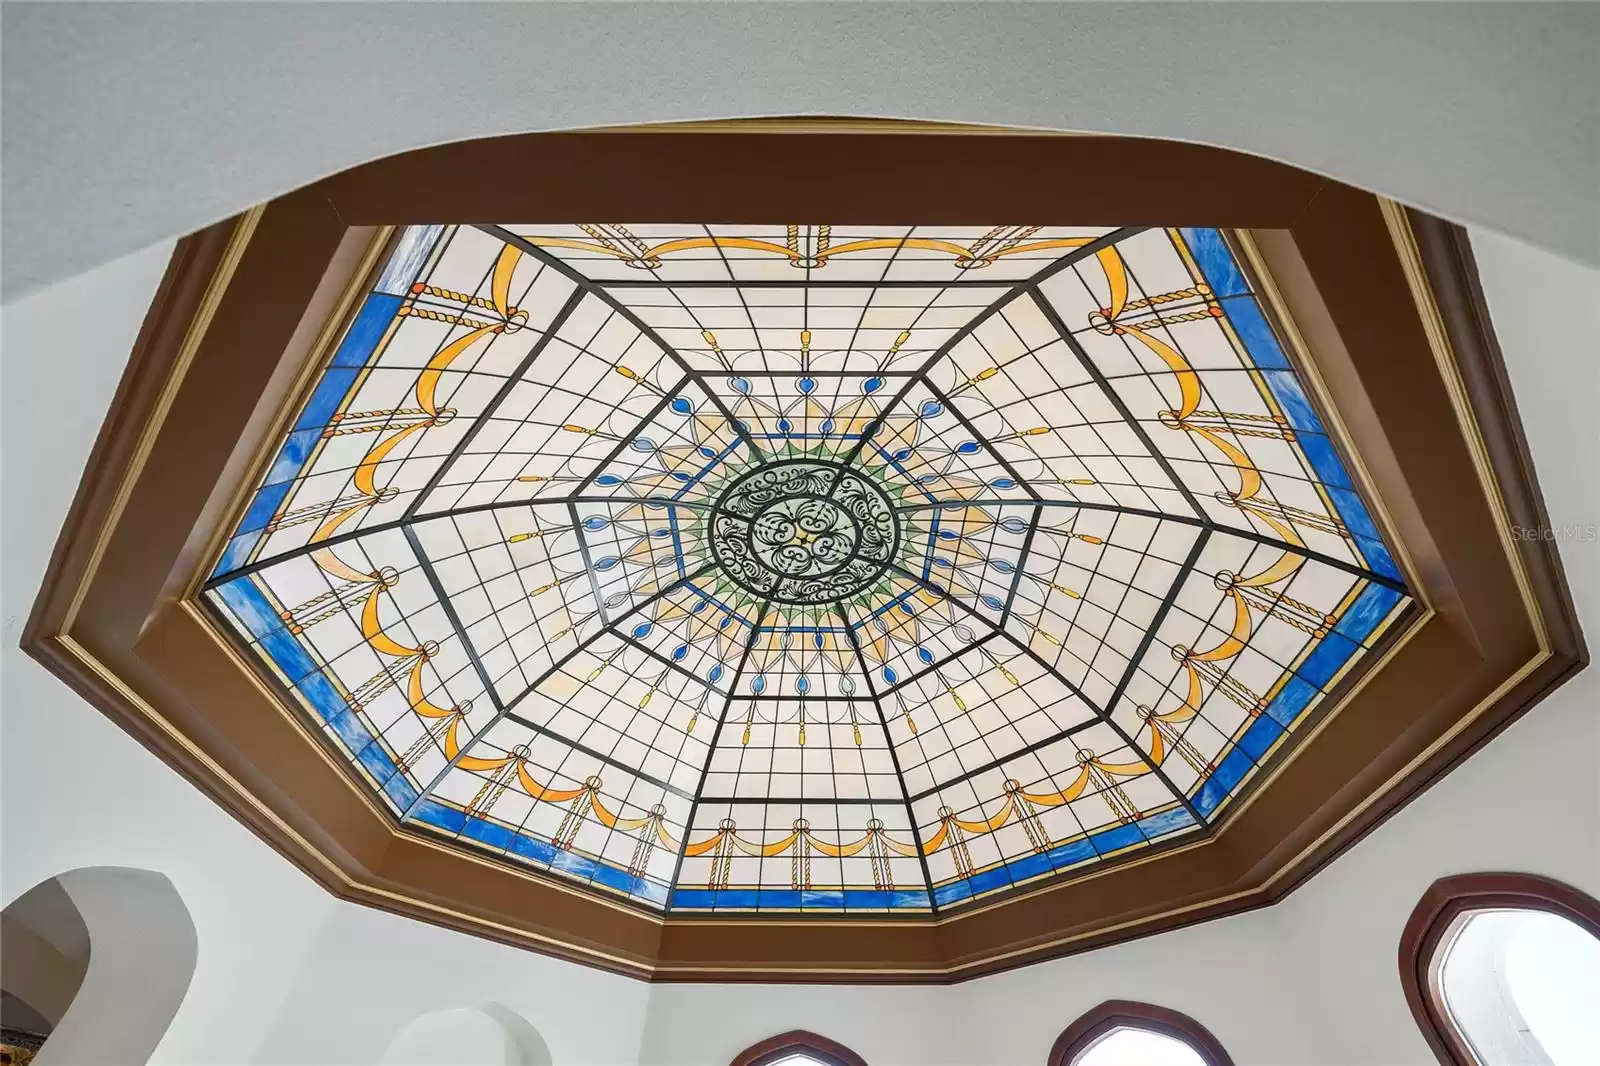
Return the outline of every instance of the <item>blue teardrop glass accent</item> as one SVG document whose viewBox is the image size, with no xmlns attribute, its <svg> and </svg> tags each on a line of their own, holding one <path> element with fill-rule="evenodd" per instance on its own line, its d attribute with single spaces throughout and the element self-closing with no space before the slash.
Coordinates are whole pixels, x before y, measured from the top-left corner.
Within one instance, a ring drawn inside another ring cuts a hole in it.
<svg viewBox="0 0 1600 1066">
<path fill-rule="evenodd" d="M 904 613 L 908 615 L 913 615 L 916 611 L 909 601 L 902 601 L 897 607 Z"/>
<path fill-rule="evenodd" d="M 947 558 L 943 557 L 936 557 L 933 561 L 935 566 L 943 568 L 950 568 L 952 565 L 951 561 Z"/>
<path fill-rule="evenodd" d="M 599 560 L 595 564 L 595 568 L 601 571 L 608 570 L 616 565 L 621 561 L 616 557 L 611 557 L 607 556 Z"/>
<path fill-rule="evenodd" d="M 945 529 L 940 529 L 937 534 L 940 539 L 947 540 L 958 540 L 960 535 L 953 531 Z"/>
<path fill-rule="evenodd" d="M 965 455 L 969 455 L 977 453 L 981 448 L 976 441 L 966 441 L 957 445 L 956 452 Z"/>
<path fill-rule="evenodd" d="M 672 400 L 670 405 L 673 411 L 679 414 L 686 416 L 692 414 L 693 408 L 690 402 L 686 399 L 680 397 Z"/>
<path fill-rule="evenodd" d="M 633 631 L 633 637 L 642 639 L 650 633 L 652 627 L 651 623 L 645 622 L 635 627 Z"/>
<path fill-rule="evenodd" d="M 585 519 L 583 523 L 585 528 L 592 531 L 596 531 L 604 529 L 609 523 L 608 519 L 598 516 L 592 516 Z"/>
<path fill-rule="evenodd" d="M 709 672 L 708 679 L 713 682 L 719 681 L 724 671 L 723 665 L 718 664 Z"/>
<path fill-rule="evenodd" d="M 743 377 L 734 377 L 730 379 L 730 383 L 734 389 L 742 394 L 748 394 L 750 390 L 751 385 L 748 379 Z"/>
<path fill-rule="evenodd" d="M 687 654 L 687 645 L 680 645 L 672 652 L 672 658 L 676 661 L 681 661 Z"/>
<path fill-rule="evenodd" d="M 883 679 L 892 684 L 897 681 L 898 677 L 897 673 L 893 668 L 885 666 L 882 672 Z"/>
<path fill-rule="evenodd" d="M 796 685 L 798 692 L 803 694 L 809 692 L 811 686 L 808 678 L 802 676 L 798 678 Z"/>
<path fill-rule="evenodd" d="M 610 486 L 621 484 L 621 479 L 614 475 L 605 474 L 607 475 L 601 475 L 596 478 L 596 483 L 601 485 Z"/>
<path fill-rule="evenodd" d="M 670 473 L 673 479 L 685 482 L 692 480 L 692 475 L 681 471 L 674 471 Z"/>
<path fill-rule="evenodd" d="M 832 432 L 834 424 L 833 419 L 828 419 L 823 422 L 820 428 L 822 433 L 827 434 Z"/>
<path fill-rule="evenodd" d="M 657 539 L 664 539 L 670 537 L 673 532 L 669 529 L 659 529 L 651 531 L 651 536 Z"/>
<path fill-rule="evenodd" d="M 934 658 L 931 652 L 924 648 L 919 646 L 918 651 L 918 656 L 921 661 L 927 664 L 931 664 Z"/>
<path fill-rule="evenodd" d="M 630 447 L 637 451 L 644 452 L 652 452 L 657 448 L 653 441 L 646 437 L 640 437 L 630 442 Z"/>
<path fill-rule="evenodd" d="M 819 648 L 823 647 L 824 641 L 823 635 L 820 629 L 813 634 L 814 645 Z"/>
<path fill-rule="evenodd" d="M 1003 530 L 1011 533 L 1018 534 L 1025 533 L 1027 526 L 1026 521 L 1017 516 L 1009 516 L 1002 519 L 999 524 Z"/>
<path fill-rule="evenodd" d="M 903 461 L 909 458 L 912 454 L 912 450 L 908 448 L 898 449 L 894 454 L 894 459 L 897 461 Z"/>
<path fill-rule="evenodd" d="M 765 679 L 763 675 L 758 675 L 751 681 L 751 690 L 758 694 L 764 691 L 766 684 Z"/>
<path fill-rule="evenodd" d="M 705 598 L 701 598 L 695 603 L 691 609 L 691 613 L 697 613 L 701 611 L 708 605 L 709 601 Z"/>
<path fill-rule="evenodd" d="M 1007 489 L 1015 487 L 1017 483 L 1012 479 L 1004 477 L 994 479 L 991 484 L 994 488 Z"/>
<path fill-rule="evenodd" d="M 715 449 L 708 447 L 702 446 L 699 450 L 702 455 L 707 458 L 716 459 L 717 453 Z"/>
<path fill-rule="evenodd" d="M 815 380 L 809 377 L 799 379 L 798 385 L 800 390 L 803 394 L 810 394 L 815 388 L 816 384 Z"/>
<path fill-rule="evenodd" d="M 990 566 L 998 572 L 1008 574 L 1014 572 L 1015 568 L 1013 563 L 1008 560 L 1000 559 L 998 560 L 990 560 Z"/>
<path fill-rule="evenodd" d="M 738 430 L 748 433 L 749 429 L 748 423 L 743 420 L 736 420 L 735 424 Z"/>
<path fill-rule="evenodd" d="M 936 401 L 929 400 L 924 402 L 921 406 L 920 411 L 921 416 L 927 418 L 935 417 L 941 414 L 944 410 L 942 404 Z"/>
<path fill-rule="evenodd" d="M 785 434 L 791 433 L 792 427 L 792 423 L 786 418 L 779 420 L 777 424 L 780 431 Z"/>
<path fill-rule="evenodd" d="M 992 609 L 997 610 L 1003 609 L 1003 603 L 996 597 L 990 594 L 985 594 L 982 598 L 984 603 Z"/>
<path fill-rule="evenodd" d="M 878 391 L 883 387 L 885 383 L 883 378 L 879 377 L 875 377 L 867 380 L 864 384 L 863 391 L 869 395 Z"/>
</svg>

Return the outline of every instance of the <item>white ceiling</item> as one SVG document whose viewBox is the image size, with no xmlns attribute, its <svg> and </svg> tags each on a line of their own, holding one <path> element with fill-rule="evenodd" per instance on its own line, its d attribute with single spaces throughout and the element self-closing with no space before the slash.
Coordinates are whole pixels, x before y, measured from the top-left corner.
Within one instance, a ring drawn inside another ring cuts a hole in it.
<svg viewBox="0 0 1600 1066">
<path fill-rule="evenodd" d="M 652 121 L 791 114 L 898 116 L 1156 136 L 1224 145 L 1292 162 L 1591 263 L 1600 263 L 1595 191 L 1600 188 L 1600 6 L 1589 4 L 818 3 L 78 4 L 7 5 L 3 13 L 4 283 L 7 299 L 187 231 L 361 161 L 428 144 L 503 133 Z"/>
</svg>

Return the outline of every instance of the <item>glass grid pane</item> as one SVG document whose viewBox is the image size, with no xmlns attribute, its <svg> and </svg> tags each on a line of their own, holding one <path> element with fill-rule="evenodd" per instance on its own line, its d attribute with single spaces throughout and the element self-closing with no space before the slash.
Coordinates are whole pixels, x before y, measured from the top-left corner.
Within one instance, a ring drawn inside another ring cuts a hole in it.
<svg viewBox="0 0 1600 1066">
<path fill-rule="evenodd" d="M 1411 607 L 1399 570 L 1222 233 L 1216 230 L 580 224 L 412 227 L 401 234 L 238 520 L 204 594 L 217 617 L 260 660 L 397 818 L 468 847 L 658 909 L 730 912 L 929 912 L 1085 870 L 1207 828 L 1280 753 Z"/>
</svg>

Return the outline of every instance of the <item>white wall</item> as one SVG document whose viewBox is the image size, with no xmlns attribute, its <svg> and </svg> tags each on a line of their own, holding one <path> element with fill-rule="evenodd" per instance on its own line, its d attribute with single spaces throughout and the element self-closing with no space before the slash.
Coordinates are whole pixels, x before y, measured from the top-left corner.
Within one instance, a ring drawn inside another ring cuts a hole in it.
<svg viewBox="0 0 1600 1066">
<path fill-rule="evenodd" d="M 643 1066 L 693 1066 L 722 1062 L 764 1035 L 804 1027 L 845 1042 L 875 1066 L 982 1063 L 988 1066 L 1042 1066 L 1054 1039 L 1071 1019 L 1107 998 L 1141 999 L 1180 1010 L 1207 1025 L 1240 1066 L 1419 1066 L 1434 1062 L 1407 1009 L 1398 978 L 1397 949 L 1403 924 L 1426 886 L 1443 874 L 1502 869 L 1547 874 L 1600 895 L 1600 845 L 1593 827 L 1600 810 L 1600 684 L 1590 673 L 1575 680 L 1278 906 L 946 988 L 924 989 L 681 985 L 658 987 L 650 997 Z"/>
<path fill-rule="evenodd" d="M 1108 998 L 1154 1001 L 1200 1018 L 1224 1043 L 1239 1066 L 1318 1062 L 1316 1032 L 1323 1019 L 1298 996 L 1302 968 L 1282 951 L 1278 916 L 1269 909 L 953 986 L 932 988 L 738 985 L 664 985 L 651 993 L 641 1066 L 719 1066 L 761 1038 L 800 1027 L 845 1043 L 874 1066 L 963 1066 L 967 1064 L 1043 1066 L 1053 1041 L 1073 1018 Z"/>
<path fill-rule="evenodd" d="M 4 8 L 4 288 L 14 294 L 202 225 L 356 163 L 437 141 L 536 130 L 744 115 L 909 116 L 1052 129 L 1125 132 L 1231 146 L 1322 172 L 1600 264 L 1593 191 L 1600 186 L 1599 8 L 1592 4 L 920 3 L 913 3 L 705 3 L 21 4 Z"/>
<path fill-rule="evenodd" d="M 1144 998 L 1186 1011 L 1213 1028 L 1242 1066 L 1254 1064 L 1409 1064 L 1429 1061 L 1401 997 L 1394 961 L 1398 932 L 1417 896 L 1435 876 L 1477 869 L 1505 868 L 1547 873 L 1600 894 L 1600 845 L 1592 828 L 1600 805 L 1600 674 L 1579 677 L 1280 906 L 949 988 L 644 985 L 333 900 L 18 651 L 16 641 L 61 517 L 169 248 L 163 245 L 25 299 L 4 310 L 4 539 L 4 901 L 57 872 L 89 865 L 128 865 L 163 872 L 179 887 L 198 927 L 200 967 L 156 1062 L 374 1062 L 406 1021 L 429 1011 L 502 1002 L 537 1027 L 557 1064 L 705 1066 L 777 1031 L 804 1026 L 841 1040 L 877 1065 L 1039 1062 L 1066 1021 L 1106 997 Z M 1585 409 L 1596 395 L 1596 364 L 1584 346 L 1600 326 L 1574 317 L 1600 308 L 1600 275 L 1510 240 L 1475 236 L 1483 274 L 1554 525 L 1596 523 L 1595 428 Z M 1591 633 L 1600 628 L 1600 543 L 1573 541 L 1561 546 L 1570 581 Z"/>
<path fill-rule="evenodd" d="M 1394 955 L 1400 929 L 1424 888 L 1440 875 L 1488 870 L 1513 870 L 1553 876 L 1600 897 L 1600 673 L 1592 669 L 1580 675 L 1276 909 L 1286 917 L 1287 949 L 1317 964 L 1307 970 L 1320 1002 L 1349 1009 L 1364 1022 L 1359 1026 L 1328 1026 L 1326 1063 L 1427 1062 L 1427 1052 L 1403 1002 Z M 1600 394 L 1600 368 L 1594 338 L 1600 337 L 1600 271 L 1585 270 L 1511 240 L 1475 233 L 1473 244 L 1553 527 L 1594 527 L 1600 520 L 1600 429 L 1591 412 Z M 1600 541 L 1570 538 L 1559 545 L 1564 567 L 1591 648 L 1600 637 Z"/>
<path fill-rule="evenodd" d="M 305 963 L 255 1062 L 279 1064 L 349 1064 L 378 1062 L 393 1038 L 413 1018 L 436 1011 L 501 1005 L 527 1021 L 540 1034 L 555 1066 L 619 1066 L 637 1061 L 649 984 L 553 959 L 352 904 L 340 903 Z"/>
<path fill-rule="evenodd" d="M 162 244 L 14 302 L 0 311 L 0 364 L 3 368 L 3 574 L 4 646 L 0 762 L 0 907 L 49 877 L 83 867 L 124 865 L 169 876 L 190 911 L 198 935 L 198 963 L 186 997 L 152 1062 L 214 1065 L 250 1062 L 375 1063 L 404 1022 L 435 1009 L 503 1003 L 526 1017 L 542 1035 L 560 1066 L 631 1063 L 637 1056 L 647 985 L 337 901 L 19 650 L 18 642 L 51 549 L 134 339 L 173 248 Z"/>
<path fill-rule="evenodd" d="M 200 942 L 197 969 L 183 1006 L 155 1061 L 238 1063 L 251 1054 L 333 903 L 331 898 L 19 650 L 18 641 L 51 549 L 135 336 L 172 249 L 163 244 L 100 268 L 69 283 L 39 292 L 4 309 L 3 333 L 3 521 L 4 701 L 0 823 L 4 844 L 0 902 L 8 902 L 50 876 L 93 865 L 152 869 L 169 877 L 190 910 Z"/>
</svg>

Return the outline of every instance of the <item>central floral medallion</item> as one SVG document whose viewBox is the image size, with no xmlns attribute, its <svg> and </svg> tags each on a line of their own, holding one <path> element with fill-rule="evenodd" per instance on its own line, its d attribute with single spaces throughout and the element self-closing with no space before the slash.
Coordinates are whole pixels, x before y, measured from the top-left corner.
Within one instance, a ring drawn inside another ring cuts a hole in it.
<svg viewBox="0 0 1600 1066">
<path fill-rule="evenodd" d="M 733 480 L 714 502 L 711 520 L 711 542 L 716 560 L 731 579 L 758 596 L 790 604 L 822 604 L 854 596 L 872 585 L 892 563 L 900 544 L 899 523 L 890 497 L 863 472 L 835 462 L 802 459 L 776 462 L 756 468 Z"/>
</svg>

